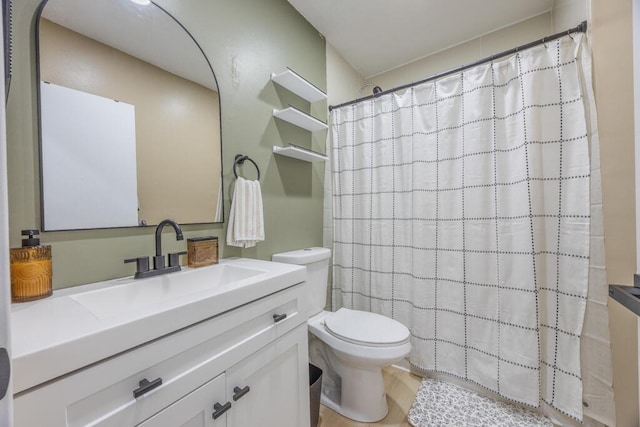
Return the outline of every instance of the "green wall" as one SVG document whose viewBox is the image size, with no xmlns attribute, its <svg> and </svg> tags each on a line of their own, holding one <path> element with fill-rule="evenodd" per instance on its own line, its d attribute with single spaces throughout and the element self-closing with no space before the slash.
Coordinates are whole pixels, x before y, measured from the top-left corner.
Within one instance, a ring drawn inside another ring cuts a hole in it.
<svg viewBox="0 0 640 427">
<path fill-rule="evenodd" d="M 313 134 L 272 118 L 272 110 L 292 104 L 323 120 L 327 118 L 326 102 L 310 104 L 270 82 L 270 74 L 290 67 L 321 88 L 326 89 L 325 43 L 321 36 L 284 0 L 155 0 L 189 29 L 212 63 L 219 84 L 221 97 L 225 220 L 228 216 L 234 181 L 232 169 L 234 155 L 240 153 L 248 155 L 260 166 L 265 215 L 265 240 L 249 250 L 225 246 L 226 224 L 184 226 L 185 237 L 216 235 L 220 240 L 222 257 L 243 257 L 267 259 L 275 252 L 322 244 L 323 164 L 304 162 L 271 154 L 273 145 L 297 144 L 323 152 L 326 132 Z M 13 77 L 7 104 L 8 172 L 11 247 L 20 246 L 20 229 L 39 228 L 40 219 L 35 36 L 35 13 L 40 0 L 14 0 L 13 41 Z M 53 245 L 54 289 L 132 275 L 135 267 L 122 261 L 127 258 L 154 254 L 154 227 L 41 233 L 42 242 Z M 186 248 L 186 241 L 176 242 L 168 231 L 163 238 L 164 253 Z M 248 178 L 255 177 L 252 165 L 246 164 L 243 174 Z"/>
</svg>

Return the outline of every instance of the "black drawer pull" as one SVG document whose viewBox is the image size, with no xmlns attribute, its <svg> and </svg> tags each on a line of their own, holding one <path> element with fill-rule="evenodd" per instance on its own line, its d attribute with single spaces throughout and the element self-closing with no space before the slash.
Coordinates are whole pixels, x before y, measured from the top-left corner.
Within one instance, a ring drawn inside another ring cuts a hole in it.
<svg viewBox="0 0 640 427">
<path fill-rule="evenodd" d="M 250 391 L 250 387 L 249 386 L 245 386 L 245 387 L 241 389 L 240 387 L 236 386 L 233 391 L 234 391 L 233 400 L 236 401 L 243 397 L 245 395 Z"/>
<path fill-rule="evenodd" d="M 133 393 L 134 398 L 137 398 L 142 395 L 156 388 L 162 384 L 162 379 L 160 377 L 150 382 L 146 378 L 139 381 L 139 388 L 135 389 Z"/>
<path fill-rule="evenodd" d="M 215 403 L 214 406 L 214 411 L 212 415 L 213 420 L 218 418 L 231 408 L 232 405 L 231 402 L 228 402 L 223 405 L 219 403 Z"/>
<path fill-rule="evenodd" d="M 283 320 L 287 317 L 287 314 L 285 313 L 281 314 L 274 314 L 273 317 L 274 321 L 277 323 Z"/>
</svg>

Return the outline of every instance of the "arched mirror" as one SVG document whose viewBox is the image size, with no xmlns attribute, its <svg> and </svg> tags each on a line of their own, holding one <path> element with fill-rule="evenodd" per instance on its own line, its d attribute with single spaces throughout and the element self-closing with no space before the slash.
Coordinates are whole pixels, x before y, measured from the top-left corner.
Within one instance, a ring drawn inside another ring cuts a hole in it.
<svg viewBox="0 0 640 427">
<path fill-rule="evenodd" d="M 181 224 L 223 222 L 220 116 L 220 105 L 217 83 L 208 59 L 187 29 L 162 7 L 147 0 L 45 0 L 38 11 L 37 34 L 41 168 L 42 226 L 44 230 L 87 229 L 154 225 L 166 218 L 172 218 Z"/>
</svg>

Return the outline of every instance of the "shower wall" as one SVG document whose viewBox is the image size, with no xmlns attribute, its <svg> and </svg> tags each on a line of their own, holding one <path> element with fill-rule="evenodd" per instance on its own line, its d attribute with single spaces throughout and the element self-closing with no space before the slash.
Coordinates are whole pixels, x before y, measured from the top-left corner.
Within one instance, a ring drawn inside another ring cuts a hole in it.
<svg viewBox="0 0 640 427">
<path fill-rule="evenodd" d="M 552 11 L 470 41 L 380 75 L 369 77 L 366 82 L 372 82 L 386 89 L 430 76 L 574 26 L 584 20 L 589 20 L 594 62 L 594 81 L 600 139 L 607 271 L 609 283 L 631 285 L 636 266 L 634 168 L 633 104 L 632 53 L 632 13 L 630 1 L 556 0 Z M 621 426 L 639 425 L 638 360 L 638 329 L 636 316 L 611 299 L 609 306 L 617 424 Z"/>
<path fill-rule="evenodd" d="M 553 5 L 552 16 L 553 33 L 559 32 L 576 25 L 579 22 L 583 20 L 591 21 L 591 17 L 590 13 L 591 7 L 591 0 L 555 0 Z"/>
<path fill-rule="evenodd" d="M 632 50 L 632 1 L 555 0 L 553 11 L 530 19 L 380 75 L 370 77 L 364 82 L 373 82 L 386 89 L 435 74 L 532 40 L 569 28 L 586 19 L 590 22 L 594 61 L 594 83 L 599 117 L 598 121 L 600 138 L 607 270 L 609 283 L 631 285 L 636 266 L 634 168 L 633 103 Z M 638 382 L 638 329 L 636 316 L 611 299 L 609 307 L 613 362 L 617 425 L 623 426 L 640 425 Z M 356 79 L 351 81 L 353 95 L 349 96 L 344 84 L 331 83 L 329 74 L 339 75 L 350 67 L 342 60 L 336 60 L 336 52 L 327 50 L 327 88 L 330 95 L 333 87 L 342 90 L 342 98 L 330 100 L 329 105 L 354 98 L 360 83 Z M 353 76 L 358 74 L 352 68 L 345 75 Z M 325 222 L 325 236 L 332 232 Z"/>
<path fill-rule="evenodd" d="M 359 89 L 364 83 L 364 79 L 340 54 L 330 43 L 326 43 L 326 50 L 327 78 L 327 85 L 328 105 L 337 105 L 341 103 L 349 101 L 355 98 Z M 326 247 L 331 247 L 332 235 L 332 207 L 331 202 L 332 192 L 331 185 L 330 162 L 326 162 L 327 169 L 325 173 L 324 198 L 323 227 L 323 245 Z M 330 132 L 327 132 L 327 143 L 329 142 Z M 326 153 L 330 152 L 327 144 Z"/>
<path fill-rule="evenodd" d="M 337 105 L 355 98 L 360 88 L 364 83 L 364 79 L 340 54 L 331 44 L 327 43 L 326 48 L 327 80 L 327 85 L 328 105 Z M 331 163 L 329 160 L 325 165 L 324 192 L 323 229 L 323 246 L 330 248 L 332 247 L 333 230 L 332 217 L 333 219 L 332 208 Z M 327 309 L 331 309 L 331 286 L 327 286 Z M 329 145 L 330 139 L 330 132 L 327 132 L 327 143 L 325 152 L 330 153 Z M 332 269 L 329 269 L 329 284 L 332 280 Z"/>
<path fill-rule="evenodd" d="M 636 271 L 635 208 L 634 176 L 635 172 L 634 157 L 632 19 L 632 1 L 597 1 L 593 0 L 591 9 L 592 21 L 592 44 L 594 64 L 594 86 L 597 105 L 600 141 L 607 276 L 609 283 L 631 285 Z M 638 343 L 637 316 L 610 298 L 609 308 L 613 363 L 617 426 L 640 426 L 638 408 Z"/>
<path fill-rule="evenodd" d="M 541 38 L 553 33 L 553 24 L 552 13 L 549 12 L 477 38 L 379 75 L 370 77 L 366 80 L 381 86 L 384 90 L 413 81 L 417 81 L 441 72 L 459 67 L 461 65 L 471 63 L 486 57 Z M 579 20 L 574 24 L 569 26 L 574 26 L 581 21 Z"/>
</svg>

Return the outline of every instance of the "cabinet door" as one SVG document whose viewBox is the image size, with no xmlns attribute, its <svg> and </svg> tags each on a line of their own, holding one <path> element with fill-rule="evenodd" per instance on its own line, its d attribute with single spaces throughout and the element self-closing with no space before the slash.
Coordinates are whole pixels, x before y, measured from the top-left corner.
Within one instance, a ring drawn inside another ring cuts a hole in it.
<svg viewBox="0 0 640 427">
<path fill-rule="evenodd" d="M 233 405 L 228 414 L 227 422 L 229 427 L 251 427 L 255 426 L 274 427 L 309 427 L 309 392 L 308 369 L 307 329 L 305 322 L 267 346 L 227 370 L 227 393 Z"/>
<path fill-rule="evenodd" d="M 225 398 L 225 374 L 221 374 L 215 378 L 139 425 L 141 427 L 165 427 L 169 426 L 176 427 L 224 427 L 227 425 L 225 405 L 232 405 Z M 217 418 L 213 418 L 214 413 L 221 414 Z M 216 411 L 215 405 L 219 405 Z"/>
</svg>

